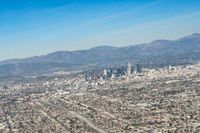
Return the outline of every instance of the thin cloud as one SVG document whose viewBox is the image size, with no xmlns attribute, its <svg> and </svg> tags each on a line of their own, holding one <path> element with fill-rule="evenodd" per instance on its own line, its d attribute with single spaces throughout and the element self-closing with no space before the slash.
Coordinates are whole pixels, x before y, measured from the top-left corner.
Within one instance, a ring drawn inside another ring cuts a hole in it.
<svg viewBox="0 0 200 133">
<path fill-rule="evenodd" d="M 150 22 L 149 21 L 147 25 L 146 23 L 144 24 L 140 24 L 133 27 L 133 28 L 138 27 L 142 27 L 152 25 L 158 25 L 162 23 L 167 23 L 168 22 L 169 23 L 173 21 L 184 19 L 188 18 L 189 17 L 193 17 L 197 15 L 200 15 L 200 11 L 196 11 L 198 12 L 195 12 L 184 14 L 177 16 L 175 16 L 164 19 Z M 121 30 L 120 33 L 125 32 L 132 30 L 130 27 L 129 28 Z M 115 33 L 117 32 L 112 32 Z"/>
<path fill-rule="evenodd" d="M 184 14 L 178 16 L 174 16 L 169 18 L 164 19 L 150 22 L 141 24 L 135 25 L 132 27 L 124 28 L 116 31 L 108 32 L 102 35 L 96 37 L 95 40 L 107 40 L 109 38 L 116 38 L 116 36 L 120 36 L 125 34 L 128 33 L 132 33 L 133 31 L 137 32 L 135 31 L 140 31 L 145 29 L 149 29 L 151 27 L 155 27 L 155 29 L 158 28 L 159 25 L 172 24 L 177 21 L 181 21 L 185 20 L 184 21 L 188 18 L 194 17 L 198 18 L 200 15 L 200 11 L 196 11 L 198 12 L 195 12 Z M 145 30 L 144 32 L 146 32 Z"/>
<path fill-rule="evenodd" d="M 132 8 L 129 9 L 124 11 L 125 12 L 121 12 L 110 15 L 96 19 L 88 22 L 81 25 L 79 25 L 67 30 L 67 32 L 71 32 L 75 30 L 80 30 L 78 29 L 84 28 L 88 26 L 94 25 L 100 23 L 112 20 L 118 18 L 122 17 L 129 14 L 134 14 L 133 12 L 135 11 L 136 13 L 136 11 L 151 7 L 156 5 L 164 1 L 167 1 L 165 0 L 159 0 L 157 1 L 156 1 L 143 5 Z"/>
</svg>

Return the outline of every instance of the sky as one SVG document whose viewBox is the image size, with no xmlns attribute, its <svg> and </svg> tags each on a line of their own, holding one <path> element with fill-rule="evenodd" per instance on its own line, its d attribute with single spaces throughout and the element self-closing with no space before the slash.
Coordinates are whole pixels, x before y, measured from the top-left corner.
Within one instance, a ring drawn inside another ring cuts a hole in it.
<svg viewBox="0 0 200 133">
<path fill-rule="evenodd" d="M 105 45 L 121 47 L 124 46 L 150 42 L 156 39 L 168 39 L 172 40 L 195 33 L 200 33 L 200 0 L 0 0 L 0 60 L 15 58 L 21 58 L 45 54 L 57 51 L 69 51 L 87 49 L 98 46 Z"/>
</svg>

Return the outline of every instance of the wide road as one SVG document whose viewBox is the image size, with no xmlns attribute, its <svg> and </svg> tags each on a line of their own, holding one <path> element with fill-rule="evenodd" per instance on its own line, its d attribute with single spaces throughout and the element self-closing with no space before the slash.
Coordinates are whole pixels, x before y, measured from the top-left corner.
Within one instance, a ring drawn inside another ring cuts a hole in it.
<svg viewBox="0 0 200 133">
<path fill-rule="evenodd" d="M 59 108 L 68 112 L 75 117 L 83 121 L 87 124 L 88 124 L 88 126 L 94 130 L 99 133 L 108 133 L 108 132 L 100 128 L 93 124 L 93 122 L 92 122 L 85 117 L 73 111 L 67 109 L 63 107 L 49 103 L 47 104 L 51 104 L 49 105 L 53 106 L 57 108 Z"/>
<path fill-rule="evenodd" d="M 66 133 L 69 133 L 69 130 L 67 126 L 66 126 L 62 123 L 56 119 L 51 115 L 47 112 L 46 113 L 45 108 L 44 110 L 41 104 L 37 102 L 38 103 L 34 102 L 32 103 L 34 104 L 41 109 L 42 110 L 40 110 L 43 115 L 49 118 L 54 122 L 58 124 L 65 129 Z"/>
</svg>

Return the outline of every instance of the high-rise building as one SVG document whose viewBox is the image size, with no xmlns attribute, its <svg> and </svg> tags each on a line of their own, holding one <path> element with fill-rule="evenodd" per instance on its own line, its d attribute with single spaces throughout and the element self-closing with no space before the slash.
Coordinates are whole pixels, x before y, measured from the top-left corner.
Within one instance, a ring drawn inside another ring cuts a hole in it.
<svg viewBox="0 0 200 133">
<path fill-rule="evenodd" d="M 108 76 L 108 72 L 107 69 L 104 69 L 103 75 L 106 77 Z"/>
<path fill-rule="evenodd" d="M 168 65 L 167 70 L 170 71 L 171 71 L 172 68 L 171 65 Z"/>
<path fill-rule="evenodd" d="M 113 72 L 111 68 L 107 70 L 108 76 L 110 79 L 111 77 Z"/>
<path fill-rule="evenodd" d="M 119 69 L 119 71 L 120 75 L 124 75 L 124 67 L 122 65 Z"/>
<path fill-rule="evenodd" d="M 114 72 L 111 77 L 111 79 L 116 79 L 117 77 L 117 76 Z"/>
<path fill-rule="evenodd" d="M 132 66 L 130 61 L 128 64 L 127 73 L 129 77 L 132 73 Z"/>
<path fill-rule="evenodd" d="M 138 64 L 136 64 L 135 72 L 137 73 L 141 73 L 142 71 L 142 67 Z"/>
<path fill-rule="evenodd" d="M 88 76 L 86 75 L 84 75 L 85 82 L 89 81 L 88 80 Z"/>
</svg>

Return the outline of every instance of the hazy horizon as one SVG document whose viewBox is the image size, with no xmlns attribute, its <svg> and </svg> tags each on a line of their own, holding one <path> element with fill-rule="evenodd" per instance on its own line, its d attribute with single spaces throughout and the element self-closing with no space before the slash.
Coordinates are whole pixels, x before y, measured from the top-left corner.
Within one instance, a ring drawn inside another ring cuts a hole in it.
<svg viewBox="0 0 200 133">
<path fill-rule="evenodd" d="M 48 51 L 47 53 L 43 53 L 36 55 L 32 55 L 23 57 L 19 57 L 9 58 L 1 60 L 0 61 L 3 61 L 15 59 L 22 59 L 32 57 L 47 55 L 53 53 L 63 51 L 67 51 L 71 52 L 76 51 L 87 50 L 98 47 L 105 47 L 103 46 L 107 47 L 105 46 L 112 47 L 118 47 L 118 48 L 122 47 L 131 46 L 143 44 L 147 44 L 152 42 L 156 40 L 168 40 L 172 41 L 180 39 L 184 37 L 186 37 L 192 35 L 197 33 L 192 33 L 191 34 L 176 38 L 172 39 L 160 38 L 152 40 L 148 42 L 145 42 L 136 44 L 132 44 L 128 45 L 127 43 L 127 45 L 115 46 L 107 44 L 108 45 L 100 45 L 89 47 L 90 48 L 76 49 L 72 50 L 62 49 L 54 51 Z M 200 33 L 198 33 L 196 34 L 200 34 Z"/>
<path fill-rule="evenodd" d="M 0 2 L 0 50 L 0 61 L 15 58 L 21 58 L 42 55 L 57 51 L 70 51 L 86 49 L 98 46 L 106 45 L 120 47 L 124 46 L 150 42 L 159 39 L 167 39 L 172 40 L 195 33 L 199 33 L 200 29 L 199 25 L 200 21 L 200 1 L 195 1 L 185 0 L 181 1 L 177 0 L 169 1 L 171 0 L 122 0 L 90 0 L 86 1 L 82 0 L 60 0 L 56 1 L 50 0 L 28 0 L 30 1 L 22 0 L 19 1 L 15 0 L 4 0 Z"/>
</svg>

